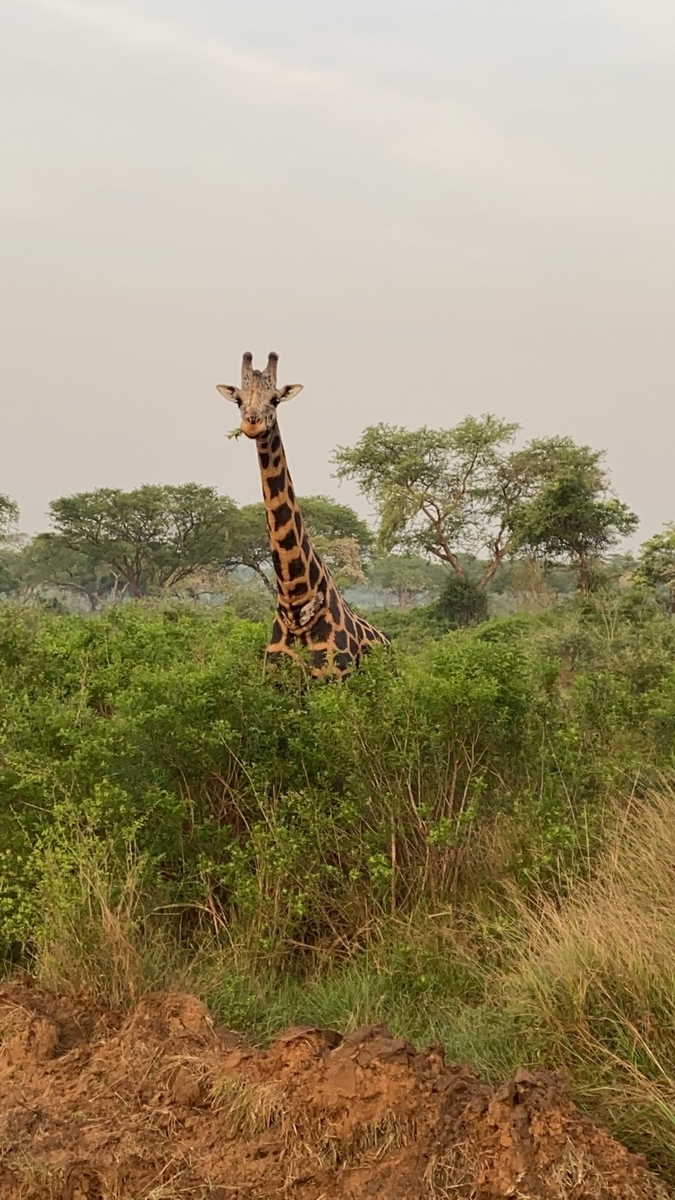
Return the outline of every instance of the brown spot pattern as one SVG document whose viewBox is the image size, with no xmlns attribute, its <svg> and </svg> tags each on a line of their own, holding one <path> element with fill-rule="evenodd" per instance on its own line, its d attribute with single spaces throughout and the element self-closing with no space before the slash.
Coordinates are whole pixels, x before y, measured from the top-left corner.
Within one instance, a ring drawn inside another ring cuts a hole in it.
<svg viewBox="0 0 675 1200">
<path fill-rule="evenodd" d="M 374 643 L 387 644 L 387 638 L 363 619 L 356 616 L 339 592 L 328 570 L 312 547 L 295 496 L 277 424 L 257 439 L 258 452 L 273 560 L 277 581 L 279 602 L 267 654 L 268 660 L 277 661 L 286 655 L 298 660 L 298 646 L 307 649 L 313 677 L 334 676 L 341 679 L 354 670 Z"/>
</svg>

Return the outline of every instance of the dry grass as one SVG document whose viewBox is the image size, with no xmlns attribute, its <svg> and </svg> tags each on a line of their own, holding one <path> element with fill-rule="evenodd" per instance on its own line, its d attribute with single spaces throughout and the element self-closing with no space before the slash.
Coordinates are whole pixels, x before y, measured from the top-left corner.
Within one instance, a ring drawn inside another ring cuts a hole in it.
<svg viewBox="0 0 675 1200">
<path fill-rule="evenodd" d="M 552 1200 L 575 1200 L 581 1195 L 588 1200 L 611 1200 L 616 1194 L 616 1187 L 598 1169 L 597 1165 L 585 1149 L 570 1145 L 561 1161 L 553 1166 L 546 1175 L 546 1182 L 550 1189 Z M 670 1192 L 655 1178 L 643 1179 L 633 1189 L 626 1179 L 622 1179 L 622 1195 L 631 1200 L 669 1200 Z"/>
<path fill-rule="evenodd" d="M 93 1001 L 128 1011 L 146 991 L 173 984 L 182 976 L 185 958 L 167 921 L 155 920 L 148 910 L 143 878 L 146 862 L 131 843 L 123 861 L 113 847 L 87 835 L 86 831 L 74 831 L 67 864 L 60 856 L 46 852 L 40 894 L 43 918 L 34 951 L 34 971 L 42 984 L 62 993 L 87 994 Z"/>
<path fill-rule="evenodd" d="M 561 1160 L 548 1169 L 543 1179 L 550 1200 L 610 1200 L 617 1195 L 616 1185 L 601 1172 L 590 1154 L 584 1149 L 570 1144 Z M 487 1163 L 479 1160 L 469 1144 L 465 1143 L 453 1147 L 442 1155 L 432 1157 L 424 1176 L 428 1200 L 473 1200 L 476 1194 L 476 1183 Z M 626 1178 L 621 1179 L 621 1195 L 627 1200 L 668 1200 L 670 1192 L 656 1180 L 642 1180 L 632 1190 Z M 514 1200 L 532 1200 L 532 1195 L 524 1179 L 510 1193 Z"/>
<path fill-rule="evenodd" d="M 45 916 L 35 951 L 37 974 L 44 985 L 62 992 L 87 992 L 94 999 L 119 1007 L 127 1007 L 136 1000 L 142 988 L 143 963 L 134 938 L 140 895 L 139 876 L 143 864 L 130 857 L 121 878 L 118 865 L 100 844 L 82 835 L 74 842 L 71 853 L 73 870 L 68 875 L 60 858 L 46 856 L 41 895 Z"/>
<path fill-rule="evenodd" d="M 597 1113 L 598 1109 L 627 1142 L 651 1145 L 658 1161 L 664 1155 L 675 1171 L 675 793 L 667 790 L 641 801 L 634 800 L 618 820 L 608 850 L 589 881 L 576 884 L 568 898 L 558 905 L 544 897 L 535 913 L 521 910 L 527 942 L 506 981 L 507 991 L 525 1019 L 542 1036 L 546 1054 L 570 1069 L 581 1099 Z"/>
<path fill-rule="evenodd" d="M 381 1011 L 382 981 L 368 963 L 312 992 L 313 1011 L 306 1012 L 307 988 L 292 988 L 278 996 L 258 983 L 266 1023 L 275 1028 L 309 1017 L 333 1028 L 354 1024 L 353 1011 L 361 1022 L 384 1016 L 407 1035 L 445 1041 L 454 1056 L 474 1060 L 479 1068 L 500 1076 L 514 1058 L 566 1068 L 579 1104 L 606 1125 L 629 1147 L 645 1154 L 665 1178 L 675 1182 L 675 793 L 665 788 L 658 794 L 632 802 L 617 818 L 604 855 L 588 880 L 572 884 L 562 902 L 543 895 L 536 908 L 524 900 L 505 919 L 506 934 L 497 945 L 503 961 L 510 953 L 512 932 L 516 948 L 510 967 L 501 976 L 479 936 L 468 938 L 462 955 L 483 983 L 488 1003 L 477 1007 L 439 1003 L 439 1017 L 430 1009 L 430 1028 L 415 1032 L 419 999 L 409 999 L 399 973 Z M 68 872 L 59 861 L 47 872 L 43 895 L 45 919 L 36 953 L 40 979 L 60 991 L 87 992 L 96 1000 L 127 1009 L 147 988 L 175 983 L 178 971 L 172 977 L 170 940 L 158 925 L 150 929 L 143 911 L 142 862 L 131 854 L 123 865 L 83 838 L 74 848 Z M 304 1113 L 291 1115 L 287 1097 L 275 1086 L 212 1078 L 200 1082 L 234 1136 L 276 1129 L 290 1162 L 300 1154 L 331 1163 L 348 1162 L 362 1149 L 398 1144 L 411 1133 L 391 1122 L 358 1132 L 359 1144 L 343 1145 Z M 197 956 L 189 982 L 190 989 L 210 1000 L 209 963 Z M 460 1163 L 438 1163 L 431 1184 L 441 1198 L 456 1178 Z M 0 1043 L 22 1026 L 22 1012 L 0 1008 Z M 490 1020 L 497 1008 L 505 1020 L 496 1024 Z M 228 971 L 228 987 L 237 983 L 236 972 Z M 458 956 L 456 935 L 452 932 L 452 952 Z"/>
<path fill-rule="evenodd" d="M 417 1130 L 415 1121 L 409 1118 L 403 1119 L 394 1112 L 389 1110 L 376 1122 L 358 1127 L 345 1150 L 345 1157 L 349 1162 L 367 1152 L 373 1152 L 375 1159 L 383 1158 L 390 1150 L 403 1147 L 416 1137 Z"/>
<path fill-rule="evenodd" d="M 143 1193 L 142 1200 L 209 1200 L 216 1189 L 211 1183 L 196 1184 L 194 1174 L 189 1166 L 172 1174 L 169 1178 L 156 1183 L 152 1183 Z"/>
<path fill-rule="evenodd" d="M 26 1028 L 31 1019 L 31 1014 L 21 1006 L 16 1004 L 5 1001 L 0 1006 L 0 1047 L 17 1033 Z"/>
<path fill-rule="evenodd" d="M 478 1178 L 481 1165 L 468 1143 L 461 1143 L 454 1146 L 441 1155 L 435 1155 L 431 1157 L 424 1176 L 424 1180 L 429 1200 L 461 1200 L 472 1195 L 476 1179 Z"/>
<path fill-rule="evenodd" d="M 207 1200 L 222 1189 L 210 1182 L 196 1182 L 191 1166 L 185 1166 L 171 1172 L 167 1178 L 151 1180 L 138 1191 L 132 1184 L 133 1191 L 119 1181 L 104 1182 L 95 1171 L 87 1180 L 90 1186 L 93 1182 L 97 1193 L 104 1200 Z M 13 1156 L 8 1165 L 19 1196 L 28 1200 L 38 1197 L 42 1200 L 62 1200 L 66 1197 L 85 1195 L 78 1185 L 80 1180 L 65 1169 L 26 1154 Z"/>
<path fill-rule="evenodd" d="M 12 1157 L 10 1167 L 11 1171 L 18 1185 L 20 1196 L 33 1197 L 38 1196 L 43 1200 L 61 1200 L 65 1193 L 66 1181 L 63 1169 L 27 1154 L 22 1153 Z"/>
<path fill-rule="evenodd" d="M 366 1155 L 378 1160 L 392 1150 L 404 1146 L 417 1135 L 415 1122 L 392 1111 L 384 1113 L 377 1122 L 357 1125 L 347 1140 L 328 1130 L 323 1120 L 307 1111 L 299 1111 L 293 1107 L 284 1089 L 277 1084 L 247 1081 L 240 1076 L 217 1074 L 210 1077 L 208 1092 L 213 1108 L 223 1116 L 227 1136 L 234 1139 L 260 1136 L 273 1128 L 278 1143 L 280 1156 L 286 1164 L 288 1186 L 295 1178 L 303 1175 L 309 1162 L 315 1167 L 335 1169 L 339 1166 L 352 1163 Z"/>
<path fill-rule="evenodd" d="M 212 1079 L 209 1090 L 211 1104 L 215 1110 L 223 1115 L 228 1135 L 233 1138 L 258 1136 L 275 1125 L 285 1140 L 293 1131 L 287 1099 L 283 1091 L 277 1084 L 251 1083 L 237 1076 L 223 1074 Z"/>
</svg>

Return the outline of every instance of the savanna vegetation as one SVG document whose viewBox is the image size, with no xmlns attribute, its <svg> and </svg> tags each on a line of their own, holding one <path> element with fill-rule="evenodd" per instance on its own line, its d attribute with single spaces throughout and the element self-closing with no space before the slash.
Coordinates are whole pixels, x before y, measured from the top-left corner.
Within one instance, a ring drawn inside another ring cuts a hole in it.
<svg viewBox="0 0 675 1200">
<path fill-rule="evenodd" d="M 4 603 L 0 605 L 0 950 L 7 972 L 25 964 L 47 983 L 125 1006 L 147 988 L 178 985 L 204 997 L 221 1020 L 261 1040 L 286 1023 L 305 1020 L 344 1028 L 380 1018 L 415 1041 L 443 1040 L 449 1053 L 495 1079 L 520 1063 L 563 1069 L 578 1102 L 675 1182 L 675 634 L 673 595 L 675 544 L 671 527 L 649 539 L 635 560 L 610 555 L 636 520 L 611 490 L 600 455 L 560 438 L 512 450 L 514 428 L 487 418 L 446 431 L 367 430 L 357 448 L 338 452 L 338 470 L 359 480 L 380 518 L 375 534 L 348 508 L 319 496 L 307 504 L 308 522 L 343 584 L 376 578 L 404 604 L 374 618 L 392 636 L 344 686 L 305 683 L 293 669 L 264 676 L 263 653 L 269 629 L 269 571 L 261 506 L 238 507 L 209 489 L 147 488 L 131 493 L 98 492 L 53 503 L 53 532 L 21 543 L 15 505 L 0 503 Z M 45 562 L 58 586 L 89 589 L 91 613 L 68 613 L 45 587 Z M 221 604 L 195 603 L 216 578 Z M 231 575 L 244 564 L 254 583 Z"/>
</svg>

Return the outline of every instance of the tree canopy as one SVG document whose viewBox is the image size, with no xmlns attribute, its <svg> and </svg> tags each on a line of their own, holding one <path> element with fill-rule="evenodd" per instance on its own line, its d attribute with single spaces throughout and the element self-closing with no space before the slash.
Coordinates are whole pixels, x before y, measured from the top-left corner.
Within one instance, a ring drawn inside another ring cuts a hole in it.
<svg viewBox="0 0 675 1200">
<path fill-rule="evenodd" d="M 49 551 L 64 547 L 87 558 L 98 566 L 104 566 L 124 580 L 132 596 L 137 598 L 155 589 L 173 586 L 201 567 L 222 563 L 237 511 L 234 503 L 228 496 L 220 496 L 214 488 L 189 483 L 182 485 L 144 485 L 129 492 L 104 488 L 55 500 L 50 506 L 50 513 L 55 530 Z"/>
<path fill-rule="evenodd" d="M 315 549 L 329 568 L 339 586 L 351 586 L 367 583 L 364 566 L 372 551 L 374 536 L 367 524 L 360 518 L 351 507 L 335 501 L 324 495 L 305 497 L 299 501 L 307 528 Z"/>
<path fill-rule="evenodd" d="M 623 504 L 610 495 L 607 475 L 601 467 L 602 453 L 575 444 L 572 439 L 556 437 L 532 441 L 520 450 L 513 446 L 519 426 L 488 415 L 467 418 L 451 429 L 433 430 L 426 427 L 416 430 L 382 424 L 368 427 L 355 447 L 339 447 L 335 456 L 338 477 L 355 479 L 379 516 L 379 543 L 381 550 L 426 554 L 448 564 L 462 581 L 468 577 L 462 555 L 471 555 L 485 564 L 475 586 L 484 589 L 508 555 L 520 552 L 538 553 L 559 561 L 573 561 L 579 568 L 584 586 L 590 582 L 593 561 L 621 535 L 632 531 L 638 519 Z"/>
<path fill-rule="evenodd" d="M 528 481 L 513 469 L 511 448 L 518 426 L 489 415 L 481 418 L 468 417 L 452 429 L 433 430 L 426 427 L 416 430 L 382 424 L 368 427 L 354 448 L 338 447 L 335 458 L 338 477 L 355 479 L 379 516 L 379 543 L 381 550 L 411 554 L 422 552 L 450 565 L 462 579 L 466 571 L 460 559 L 462 551 L 477 556 L 488 554 L 489 562 L 479 586 L 486 585 L 508 551 L 510 539 L 509 517 L 511 507 L 521 498 Z"/>
<path fill-rule="evenodd" d="M 70 547 L 60 535 L 50 532 L 37 534 L 23 549 L 17 567 L 21 585 L 30 592 L 45 584 L 58 588 L 66 589 L 85 598 L 91 610 L 97 609 L 105 595 L 118 599 L 127 591 L 128 583 L 106 563 L 96 556 Z"/>
<path fill-rule="evenodd" d="M 19 513 L 19 506 L 8 496 L 0 492 L 0 593 L 13 593 L 19 588 L 19 579 L 17 571 L 17 562 L 22 539 L 18 531 Z"/>
<path fill-rule="evenodd" d="M 581 589 L 586 592 L 592 590 L 597 578 L 598 566 L 604 554 L 623 537 L 635 531 L 639 519 L 628 507 L 609 492 L 609 478 L 602 465 L 604 452 L 577 445 L 569 438 L 532 441 L 524 453 L 531 461 L 540 484 L 534 495 L 516 505 L 512 513 L 512 525 L 516 547 L 555 562 L 569 562 L 578 568 Z"/>
<path fill-rule="evenodd" d="M 637 516 L 612 493 L 603 454 L 566 437 L 540 438 L 516 448 L 517 425 L 490 415 L 465 418 L 451 429 L 410 429 L 384 424 L 367 427 L 356 445 L 336 449 L 337 476 L 355 480 L 379 517 L 378 538 L 351 507 L 321 494 L 298 499 L 313 544 L 341 586 L 370 583 L 395 592 L 402 607 L 417 595 L 446 588 L 449 604 L 468 611 L 469 593 L 484 592 L 504 563 L 538 562 L 572 572 L 584 592 L 597 586 L 608 550 L 637 527 Z M 93 609 L 104 599 L 137 598 L 209 578 L 209 591 L 223 592 L 226 574 L 241 565 L 253 571 L 277 600 L 265 504 L 238 505 L 212 488 L 190 483 L 181 485 L 144 485 L 130 491 L 102 488 L 54 500 L 49 508 L 53 529 L 28 541 L 18 534 L 18 505 L 0 493 L 0 591 L 33 594 L 46 584 L 85 596 Z M 665 597 L 673 597 L 674 525 L 644 546 L 638 576 Z M 467 587 L 458 590 L 448 581 L 454 578 Z"/>
<path fill-rule="evenodd" d="M 86 597 L 92 610 L 105 599 L 135 598 L 170 589 L 208 573 L 212 588 L 226 587 L 222 574 L 241 564 L 253 569 L 275 599 L 276 591 L 264 504 L 260 503 L 239 507 L 227 496 L 219 496 L 215 489 L 194 484 L 174 486 L 146 485 L 130 491 L 103 488 L 54 500 L 49 508 L 53 530 L 36 536 L 19 552 L 12 551 L 13 568 L 0 571 L 1 590 L 15 590 L 20 585 L 29 596 L 43 585 L 66 589 Z M 349 507 L 324 496 L 311 496 L 300 501 L 312 540 L 340 583 L 365 582 L 363 559 L 369 552 L 374 538 L 366 523 Z M 19 512 L 8 498 L 0 510 L 8 543 Z"/>
<path fill-rule="evenodd" d="M 221 565 L 226 569 L 232 569 L 238 566 L 244 566 L 254 571 L 272 594 L 276 596 L 276 584 L 271 574 L 272 564 L 265 509 L 263 503 L 255 503 L 241 507 L 236 514 L 227 544 L 224 548 Z"/>
</svg>

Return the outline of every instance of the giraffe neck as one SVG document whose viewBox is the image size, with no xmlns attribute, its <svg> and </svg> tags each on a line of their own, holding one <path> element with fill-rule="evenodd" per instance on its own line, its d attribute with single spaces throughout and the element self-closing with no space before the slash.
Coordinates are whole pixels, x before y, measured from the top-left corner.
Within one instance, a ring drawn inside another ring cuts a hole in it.
<svg viewBox="0 0 675 1200">
<path fill-rule="evenodd" d="M 303 518 L 297 503 L 277 422 L 267 432 L 256 439 L 262 482 L 270 544 L 277 583 L 280 613 L 291 629 L 307 626 L 326 599 L 326 571 L 320 559 L 311 546 Z"/>
</svg>

